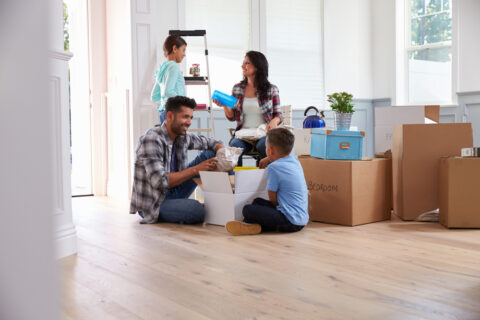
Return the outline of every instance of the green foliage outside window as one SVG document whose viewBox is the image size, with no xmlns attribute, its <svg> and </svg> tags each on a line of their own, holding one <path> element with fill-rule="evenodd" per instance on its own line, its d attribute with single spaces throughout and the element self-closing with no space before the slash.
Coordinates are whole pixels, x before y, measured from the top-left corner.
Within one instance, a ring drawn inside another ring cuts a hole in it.
<svg viewBox="0 0 480 320">
<path fill-rule="evenodd" d="M 64 42 L 64 49 L 65 51 L 69 51 L 69 41 L 68 22 L 68 12 L 66 3 L 63 3 L 63 24 Z"/>
<path fill-rule="evenodd" d="M 411 28 L 411 35 L 410 44 L 413 46 L 418 46 L 452 40 L 451 27 L 452 29 L 451 20 L 450 0 L 410 0 Z M 423 60 L 444 62 L 451 60 L 451 47 L 444 48 L 417 50 L 410 52 L 410 58 L 418 60 Z"/>
</svg>

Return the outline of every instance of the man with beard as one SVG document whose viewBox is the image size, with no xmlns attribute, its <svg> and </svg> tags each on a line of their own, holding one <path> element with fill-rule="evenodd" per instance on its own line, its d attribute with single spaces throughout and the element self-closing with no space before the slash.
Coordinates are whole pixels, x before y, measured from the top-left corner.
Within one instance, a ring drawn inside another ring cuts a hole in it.
<svg viewBox="0 0 480 320">
<path fill-rule="evenodd" d="M 193 110 L 196 106 L 195 100 L 182 96 L 177 96 L 168 99 L 166 103 L 166 121 L 150 129 L 140 138 L 136 151 L 135 169 L 130 211 L 131 215 L 137 213 L 143 218 L 139 223 L 149 223 L 164 222 L 193 224 L 203 222 L 205 214 L 205 208 L 197 200 L 188 199 L 198 185 L 192 179 L 199 175 L 199 171 L 210 171 L 216 169 L 216 152 L 223 147 L 222 142 L 211 138 L 187 132 L 193 117 Z M 187 165 L 187 150 L 205 150 Z"/>
</svg>

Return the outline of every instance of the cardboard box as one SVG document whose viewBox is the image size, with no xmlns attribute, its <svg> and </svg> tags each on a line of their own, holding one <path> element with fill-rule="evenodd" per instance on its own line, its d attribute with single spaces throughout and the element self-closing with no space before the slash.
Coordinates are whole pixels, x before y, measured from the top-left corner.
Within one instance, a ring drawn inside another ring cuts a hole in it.
<svg viewBox="0 0 480 320">
<path fill-rule="evenodd" d="M 419 124 L 401 125 L 395 127 L 393 148 L 392 152 L 393 164 L 394 213 L 404 220 L 415 220 L 420 214 L 439 208 L 438 191 L 438 173 L 439 161 L 442 156 L 459 156 L 462 147 L 471 147 L 473 143 L 472 128 L 471 123 L 451 123 L 447 124 Z"/>
<path fill-rule="evenodd" d="M 266 188 L 267 181 L 266 170 L 261 169 L 249 170 L 235 172 L 233 183 L 233 188 L 231 182 L 231 176 L 224 172 L 201 171 L 200 174 L 204 195 L 204 203 L 206 211 L 205 222 L 211 224 L 220 225 L 224 226 L 228 221 L 235 220 L 243 220 L 243 216 L 242 212 L 244 205 L 252 203 L 254 199 L 258 197 L 268 199 L 268 194 Z"/>
<path fill-rule="evenodd" d="M 310 155 L 311 145 L 311 133 L 312 129 L 310 128 L 306 128 L 302 129 L 294 129 L 295 140 L 294 145 L 294 152 L 297 156 L 304 155 Z"/>
<path fill-rule="evenodd" d="M 310 156 L 319 158 L 333 160 L 362 160 L 364 131 L 346 131 L 318 128 L 312 129 L 311 148 Z"/>
<path fill-rule="evenodd" d="M 303 168 L 309 192 L 309 216 L 312 221 L 352 226 L 390 219 L 392 197 L 391 184 L 391 159 L 380 159 L 353 161 L 331 160 L 324 160 L 306 156 L 301 156 L 299 160 Z"/>
<path fill-rule="evenodd" d="M 387 107 L 375 108 L 375 153 L 383 152 L 392 148 L 394 126 L 398 125 L 405 124 L 420 124 L 427 123 L 428 121 L 439 123 L 439 116 L 440 106 L 395 106 L 393 107 Z"/>
<path fill-rule="evenodd" d="M 425 111 L 425 118 L 429 119 L 437 123 L 441 122 L 440 121 L 440 106 L 438 105 L 426 105 L 425 107 L 424 105 Z"/>
<path fill-rule="evenodd" d="M 439 165 L 439 215 L 440 223 L 448 228 L 480 228 L 480 200 L 479 196 L 480 184 L 480 158 L 441 158 Z"/>
</svg>

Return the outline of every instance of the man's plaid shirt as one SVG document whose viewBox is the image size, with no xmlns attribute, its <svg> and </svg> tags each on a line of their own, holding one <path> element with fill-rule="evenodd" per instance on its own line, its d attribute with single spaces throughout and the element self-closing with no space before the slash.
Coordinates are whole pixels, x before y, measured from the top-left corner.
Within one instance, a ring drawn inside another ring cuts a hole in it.
<svg viewBox="0 0 480 320">
<path fill-rule="evenodd" d="M 279 117 L 282 122 L 283 118 L 280 109 L 280 104 L 279 91 L 276 85 L 271 84 L 271 85 L 267 93 L 266 97 L 258 99 L 259 105 L 262 109 L 265 121 L 267 124 L 275 117 Z M 243 103 L 245 95 L 245 84 L 241 83 L 237 83 L 232 90 L 232 95 L 237 98 L 237 102 L 232 109 L 233 109 L 234 115 L 232 119 L 228 119 L 231 121 L 237 121 L 237 126 L 236 130 L 242 129 L 243 123 Z M 257 97 L 259 94 L 257 91 Z"/>
<path fill-rule="evenodd" d="M 146 132 L 139 140 L 136 150 L 136 156 L 134 172 L 134 178 L 130 210 L 131 215 L 141 210 L 144 218 L 140 223 L 157 223 L 160 207 L 170 186 L 168 178 L 172 153 L 172 147 L 173 143 L 164 122 L 164 125 L 157 125 Z M 187 151 L 192 149 L 201 150 L 215 150 L 216 146 L 223 142 L 191 133 L 185 135 L 179 136 L 175 139 L 176 149 L 177 170 L 182 172 L 187 166 Z"/>
</svg>

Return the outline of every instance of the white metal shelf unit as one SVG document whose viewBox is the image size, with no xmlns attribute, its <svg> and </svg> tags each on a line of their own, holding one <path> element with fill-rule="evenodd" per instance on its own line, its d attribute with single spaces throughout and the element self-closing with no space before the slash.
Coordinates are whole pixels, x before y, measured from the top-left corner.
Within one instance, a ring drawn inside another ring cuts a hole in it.
<svg viewBox="0 0 480 320">
<path fill-rule="evenodd" d="M 212 138 L 215 134 L 214 127 L 214 120 L 212 104 L 211 97 L 211 91 L 209 69 L 208 51 L 206 34 L 206 30 L 170 30 L 169 33 L 171 35 L 177 35 L 183 37 L 204 37 L 205 56 L 206 64 L 207 76 L 199 76 L 195 77 L 185 76 L 185 85 L 203 85 L 207 87 L 208 93 L 208 102 L 207 107 L 205 111 L 209 111 L 210 123 L 210 128 L 189 129 L 189 131 L 194 132 L 210 132 Z"/>
</svg>

